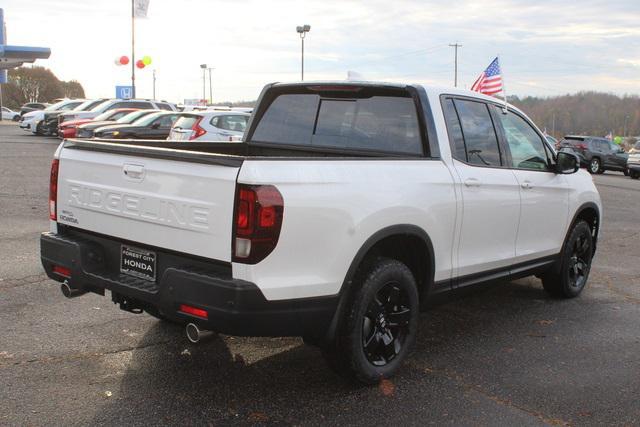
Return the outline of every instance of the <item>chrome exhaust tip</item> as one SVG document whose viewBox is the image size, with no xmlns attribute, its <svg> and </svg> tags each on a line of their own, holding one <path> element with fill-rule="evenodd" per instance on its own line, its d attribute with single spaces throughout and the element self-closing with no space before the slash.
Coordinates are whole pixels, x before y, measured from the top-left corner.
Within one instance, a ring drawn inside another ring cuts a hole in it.
<svg viewBox="0 0 640 427">
<path fill-rule="evenodd" d="M 186 336 L 190 342 L 196 344 L 205 339 L 209 337 L 214 335 L 214 331 L 202 330 L 197 326 L 193 323 L 188 323 L 185 328 Z"/>
<path fill-rule="evenodd" d="M 72 298 L 78 297 L 85 294 L 87 292 L 83 290 L 70 287 L 67 280 L 65 280 L 61 285 L 60 289 L 61 289 L 62 294 L 67 298 L 71 299 Z"/>
</svg>

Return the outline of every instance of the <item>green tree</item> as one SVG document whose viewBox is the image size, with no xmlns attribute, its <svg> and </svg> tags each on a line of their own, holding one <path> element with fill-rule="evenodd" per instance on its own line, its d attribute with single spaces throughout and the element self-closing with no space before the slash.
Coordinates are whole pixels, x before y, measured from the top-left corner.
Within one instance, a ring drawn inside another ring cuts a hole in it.
<svg viewBox="0 0 640 427">
<path fill-rule="evenodd" d="M 9 80 L 7 84 L 3 85 L 3 102 L 11 108 L 18 108 L 25 103 L 30 102 L 49 102 L 56 98 L 68 97 L 71 98 L 82 98 L 85 96 L 83 87 L 80 83 L 74 80 L 67 82 L 61 81 L 47 68 L 35 66 L 36 67 L 20 67 L 15 69 L 9 70 Z"/>
</svg>

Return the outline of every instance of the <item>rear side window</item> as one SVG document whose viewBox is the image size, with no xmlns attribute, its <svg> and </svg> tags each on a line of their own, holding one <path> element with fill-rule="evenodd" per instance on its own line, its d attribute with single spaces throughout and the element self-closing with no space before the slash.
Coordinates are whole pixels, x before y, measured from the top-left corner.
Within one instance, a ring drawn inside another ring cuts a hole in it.
<svg viewBox="0 0 640 427">
<path fill-rule="evenodd" d="M 169 111 L 173 111 L 173 110 L 170 105 L 166 103 L 162 103 L 156 102 L 157 107 L 160 109 Z"/>
<path fill-rule="evenodd" d="M 450 143 L 452 150 L 452 157 L 458 160 L 467 161 L 467 157 L 464 143 L 464 139 L 458 116 L 452 99 L 445 99 L 443 106 L 443 111 L 449 135 Z"/>
<path fill-rule="evenodd" d="M 459 118 L 466 150 L 467 163 L 484 166 L 501 166 L 502 164 L 500 151 L 494 126 L 487 105 L 481 102 L 456 99 L 454 103 Z"/>
<path fill-rule="evenodd" d="M 328 98 L 315 94 L 285 94 L 279 96 L 274 100 L 260 120 L 251 140 L 262 142 L 357 150 L 366 150 L 421 155 L 423 150 L 415 104 L 412 98 L 396 96 L 373 96 L 366 98 Z"/>
<path fill-rule="evenodd" d="M 231 131 L 244 132 L 247 122 L 247 117 L 240 115 L 226 115 L 222 116 L 217 116 L 212 119 L 211 124 L 221 129 Z"/>
</svg>

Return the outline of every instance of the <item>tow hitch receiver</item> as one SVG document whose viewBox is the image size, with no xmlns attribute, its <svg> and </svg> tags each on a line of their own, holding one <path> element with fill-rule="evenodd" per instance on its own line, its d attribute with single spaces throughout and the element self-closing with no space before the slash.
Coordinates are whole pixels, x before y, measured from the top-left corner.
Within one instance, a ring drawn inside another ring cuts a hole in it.
<svg viewBox="0 0 640 427">
<path fill-rule="evenodd" d="M 131 299 L 124 296 L 116 293 L 112 293 L 112 300 L 114 303 L 119 305 L 120 309 L 129 312 L 136 314 L 140 314 L 143 313 L 143 307 L 141 303 L 134 299 Z"/>
</svg>

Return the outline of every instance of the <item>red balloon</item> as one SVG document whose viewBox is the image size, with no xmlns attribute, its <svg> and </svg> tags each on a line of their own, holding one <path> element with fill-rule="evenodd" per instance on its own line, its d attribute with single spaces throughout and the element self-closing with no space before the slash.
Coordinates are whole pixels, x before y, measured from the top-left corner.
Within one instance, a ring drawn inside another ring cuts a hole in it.
<svg viewBox="0 0 640 427">
<path fill-rule="evenodd" d="M 140 69 L 143 69 L 145 66 L 144 62 L 142 60 L 138 60 L 137 62 L 136 60 L 136 67 Z"/>
<path fill-rule="evenodd" d="M 127 65 L 129 62 L 129 58 L 126 56 L 121 56 L 119 59 L 119 63 L 122 65 Z"/>
</svg>

